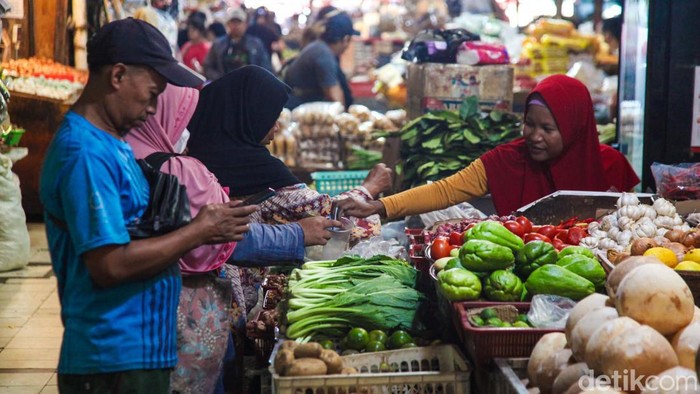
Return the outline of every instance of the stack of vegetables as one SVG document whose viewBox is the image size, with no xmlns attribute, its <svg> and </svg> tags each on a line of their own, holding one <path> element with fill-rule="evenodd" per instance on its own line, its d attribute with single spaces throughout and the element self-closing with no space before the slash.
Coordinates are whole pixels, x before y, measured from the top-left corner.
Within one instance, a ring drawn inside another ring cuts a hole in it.
<svg viewBox="0 0 700 394">
<path fill-rule="evenodd" d="M 306 262 L 301 269 L 296 269 L 290 274 L 288 291 L 289 295 L 288 304 L 286 336 L 291 339 L 308 338 L 341 338 L 352 328 L 360 327 L 369 330 L 381 330 L 385 331 L 404 330 L 415 332 L 420 330 L 420 322 L 415 318 L 424 296 L 415 289 L 418 272 L 405 261 L 393 259 L 386 256 L 377 256 L 367 259 L 349 255 L 336 261 Z"/>
<path fill-rule="evenodd" d="M 438 287 L 440 294 L 450 301 L 464 301 L 475 300 L 482 297 L 492 301 L 523 301 L 528 295 L 545 294 L 561 295 L 578 301 L 603 286 L 605 279 L 605 272 L 590 250 L 584 247 L 568 246 L 559 253 L 552 244 L 539 240 L 532 240 L 526 243 L 500 223 L 493 221 L 485 221 L 475 225 L 464 234 L 465 243 L 460 247 L 457 258 L 446 258 L 436 261 Z"/>
<path fill-rule="evenodd" d="M 700 316 L 690 289 L 679 274 L 651 256 L 627 258 L 611 272 L 605 286 L 607 294 L 593 294 L 580 301 L 568 316 L 564 333 L 551 333 L 542 337 L 533 350 L 527 368 L 530 385 L 538 387 L 541 394 L 586 391 L 607 392 L 680 393 L 697 393 L 696 357 L 700 340 Z"/>
<path fill-rule="evenodd" d="M 519 137 L 521 129 L 521 122 L 519 117 L 513 114 L 494 110 L 490 113 L 480 112 L 477 97 L 469 96 L 463 101 L 459 113 L 448 111 L 437 111 L 428 113 L 409 122 L 401 130 L 401 156 L 404 161 L 402 167 L 396 170 L 403 174 L 403 188 L 409 188 L 446 177 L 464 168 L 487 151 L 501 144 Z"/>
</svg>

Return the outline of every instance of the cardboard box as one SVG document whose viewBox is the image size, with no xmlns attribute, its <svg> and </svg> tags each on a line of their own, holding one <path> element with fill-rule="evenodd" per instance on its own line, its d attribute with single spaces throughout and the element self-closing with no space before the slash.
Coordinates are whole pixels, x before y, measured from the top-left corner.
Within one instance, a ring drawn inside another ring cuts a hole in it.
<svg viewBox="0 0 700 394">
<path fill-rule="evenodd" d="M 463 99 L 468 96 L 476 95 L 479 99 L 482 110 L 488 110 L 496 108 L 510 111 L 512 107 L 514 78 L 514 68 L 510 65 L 496 65 L 474 66 L 455 64 L 422 63 L 420 64 L 409 64 L 407 71 L 408 107 L 408 118 L 414 118 L 432 110 L 458 110 Z"/>
</svg>

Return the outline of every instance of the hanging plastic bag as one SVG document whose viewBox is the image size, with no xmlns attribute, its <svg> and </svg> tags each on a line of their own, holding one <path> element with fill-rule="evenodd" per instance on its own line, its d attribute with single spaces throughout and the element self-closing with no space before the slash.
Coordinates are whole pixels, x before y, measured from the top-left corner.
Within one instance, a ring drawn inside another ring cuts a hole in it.
<svg viewBox="0 0 700 394">
<path fill-rule="evenodd" d="M 529 321 L 533 327 L 538 328 L 561 329 L 565 328 L 566 322 L 571 311 L 575 307 L 576 302 L 568 298 L 554 295 L 535 295 L 532 300 L 530 309 L 527 316 Z"/>
<path fill-rule="evenodd" d="M 23 268 L 28 264 L 30 256 L 30 243 L 28 231 L 26 225 L 26 217 L 21 202 L 21 193 L 19 181 L 11 170 L 13 161 L 7 156 L 0 154 L 0 271 L 6 271 Z"/>
</svg>

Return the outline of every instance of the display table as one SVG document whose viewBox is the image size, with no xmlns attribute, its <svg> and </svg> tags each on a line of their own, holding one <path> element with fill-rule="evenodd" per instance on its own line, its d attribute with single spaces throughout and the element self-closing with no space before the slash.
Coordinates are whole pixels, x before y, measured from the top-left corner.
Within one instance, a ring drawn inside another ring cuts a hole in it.
<svg viewBox="0 0 700 394">
<path fill-rule="evenodd" d="M 28 148 L 29 154 L 26 158 L 16 163 L 13 169 L 20 179 L 22 195 L 22 205 L 29 220 L 42 220 L 43 210 L 39 197 L 39 177 L 43 160 L 49 145 L 65 114 L 69 110 L 71 103 L 19 93 L 11 92 L 11 97 L 9 105 L 9 112 L 12 123 L 20 125 L 27 130 L 21 141 L 21 146 Z"/>
</svg>

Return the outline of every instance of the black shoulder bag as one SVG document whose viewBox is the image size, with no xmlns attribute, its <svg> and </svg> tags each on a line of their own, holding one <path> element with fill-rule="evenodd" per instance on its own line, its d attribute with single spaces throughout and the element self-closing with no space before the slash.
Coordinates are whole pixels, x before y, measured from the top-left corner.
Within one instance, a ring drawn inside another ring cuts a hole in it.
<svg viewBox="0 0 700 394">
<path fill-rule="evenodd" d="M 161 165 L 171 158 L 180 155 L 171 153 L 155 152 L 143 159 L 137 160 L 150 186 L 148 207 L 142 217 L 128 224 L 127 229 L 132 239 L 145 238 L 162 235 L 177 229 L 192 221 L 189 202 L 186 192 L 186 187 L 180 183 L 176 176 L 160 171 Z"/>
</svg>

